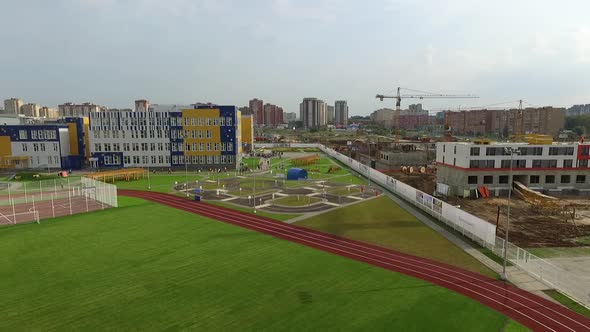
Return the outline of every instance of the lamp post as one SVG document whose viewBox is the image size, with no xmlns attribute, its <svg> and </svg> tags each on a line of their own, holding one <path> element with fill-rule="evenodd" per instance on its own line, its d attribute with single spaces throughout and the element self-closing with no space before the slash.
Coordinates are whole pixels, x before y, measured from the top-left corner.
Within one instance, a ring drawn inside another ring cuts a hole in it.
<svg viewBox="0 0 590 332">
<path fill-rule="evenodd" d="M 147 176 L 148 184 L 148 190 L 151 190 L 150 172 L 150 167 L 148 163 L 148 168 L 147 166 L 148 170 Z"/>
<path fill-rule="evenodd" d="M 507 154 L 510 154 L 509 183 L 508 201 L 507 214 L 507 220 L 505 232 L 505 236 L 503 248 L 503 261 L 502 272 L 500 278 L 505 281 L 507 280 L 507 275 L 506 271 L 507 259 L 508 244 L 509 236 L 510 218 L 511 198 L 511 193 L 513 186 L 513 158 L 514 154 L 520 154 L 519 148 L 505 147 L 503 151 Z"/>
<path fill-rule="evenodd" d="M 188 156 L 184 155 L 184 159 L 183 157 L 185 168 L 185 189 L 186 197 L 189 197 L 188 184 L 188 174 L 187 161 L 187 157 Z"/>
</svg>

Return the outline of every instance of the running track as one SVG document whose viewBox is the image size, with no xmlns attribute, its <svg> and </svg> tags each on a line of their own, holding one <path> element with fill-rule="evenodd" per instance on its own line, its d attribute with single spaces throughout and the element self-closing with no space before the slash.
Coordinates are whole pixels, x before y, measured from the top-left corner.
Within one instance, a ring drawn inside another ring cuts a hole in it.
<svg viewBox="0 0 590 332">
<path fill-rule="evenodd" d="M 535 331 L 590 331 L 590 319 L 552 302 L 530 293 L 496 280 L 462 269 L 423 258 L 344 238 L 284 223 L 270 219 L 201 202 L 189 201 L 184 198 L 167 194 L 132 190 L 118 190 L 119 195 L 137 197 L 228 223 L 314 248 L 428 281 L 469 297 L 512 318 Z"/>
</svg>

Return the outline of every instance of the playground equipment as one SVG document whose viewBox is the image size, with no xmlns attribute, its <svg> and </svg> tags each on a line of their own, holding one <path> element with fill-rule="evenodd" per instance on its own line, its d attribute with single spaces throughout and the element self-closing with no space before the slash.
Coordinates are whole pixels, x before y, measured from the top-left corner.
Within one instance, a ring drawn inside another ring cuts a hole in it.
<svg viewBox="0 0 590 332">
<path fill-rule="evenodd" d="M 141 168 L 131 168 L 125 169 L 91 173 L 84 176 L 91 179 L 99 180 L 103 182 L 114 182 L 118 180 L 123 180 L 128 181 L 133 180 L 137 180 L 147 175 L 147 171 Z"/>
</svg>

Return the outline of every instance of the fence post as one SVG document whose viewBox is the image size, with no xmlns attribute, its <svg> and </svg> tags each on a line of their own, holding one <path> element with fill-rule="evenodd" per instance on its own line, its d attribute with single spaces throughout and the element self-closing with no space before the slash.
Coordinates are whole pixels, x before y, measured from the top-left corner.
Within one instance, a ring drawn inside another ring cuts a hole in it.
<svg viewBox="0 0 590 332">
<path fill-rule="evenodd" d="M 35 200 L 33 195 L 32 199 L 33 213 L 33 215 L 35 219 L 35 214 L 36 210 L 35 205 Z M 37 219 L 37 223 L 39 224 L 39 222 Z"/>
<path fill-rule="evenodd" d="M 70 215 L 74 214 L 72 212 L 72 204 L 71 197 L 72 193 L 70 189 L 69 188 L 69 183 L 68 186 L 68 195 L 69 205 Z"/>
<path fill-rule="evenodd" d="M 55 217 L 54 202 L 54 195 L 52 195 L 51 197 L 52 211 L 52 215 L 54 219 Z"/>
<path fill-rule="evenodd" d="M 86 188 L 84 193 L 85 199 L 86 209 L 87 213 L 89 211 L 88 204 L 88 197 L 87 190 Z"/>
<path fill-rule="evenodd" d="M 16 215 L 15 208 L 14 199 L 12 199 L 12 203 L 13 215 L 13 223 L 16 224 Z"/>
</svg>

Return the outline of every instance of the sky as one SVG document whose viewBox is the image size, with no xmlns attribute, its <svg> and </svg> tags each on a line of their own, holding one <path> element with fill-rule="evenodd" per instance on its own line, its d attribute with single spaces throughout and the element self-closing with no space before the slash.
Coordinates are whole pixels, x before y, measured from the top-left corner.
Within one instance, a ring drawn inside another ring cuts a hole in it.
<svg viewBox="0 0 590 332">
<path fill-rule="evenodd" d="M 550 105 L 563 107 L 590 102 L 590 0 L 551 1 L 543 0 L 458 0 L 452 1 L 398 0 L 2 0 L 0 4 L 0 37 L 3 42 L 0 51 L 0 98 L 18 97 L 24 100 L 54 107 L 63 102 L 92 102 L 109 107 L 132 108 L 134 99 L 145 98 L 160 104 L 182 104 L 205 102 L 243 106 L 253 97 L 281 106 L 288 112 L 298 112 L 302 97 L 317 97 L 331 104 L 340 99 L 348 100 L 351 115 L 367 115 L 380 107 L 394 108 L 394 100 L 378 101 L 375 94 L 393 94 L 397 86 L 436 93 L 478 95 L 479 99 L 422 100 L 426 109 L 479 107 L 522 99 L 534 106 Z M 405 109 L 415 100 L 402 100 Z"/>
</svg>

